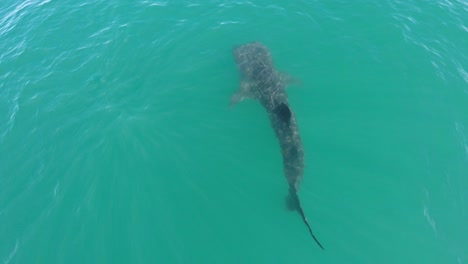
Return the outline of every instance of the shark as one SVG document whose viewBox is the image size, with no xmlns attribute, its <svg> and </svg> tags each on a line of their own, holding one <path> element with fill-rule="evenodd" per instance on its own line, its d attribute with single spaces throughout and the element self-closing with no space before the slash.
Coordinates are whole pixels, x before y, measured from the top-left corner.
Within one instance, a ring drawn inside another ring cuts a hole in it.
<svg viewBox="0 0 468 264">
<path fill-rule="evenodd" d="M 303 177 L 304 167 L 304 150 L 297 122 L 294 114 L 288 101 L 288 96 L 286 90 L 287 86 L 296 81 L 288 74 L 277 70 L 274 64 L 270 50 L 265 45 L 258 41 L 255 41 L 233 47 L 232 52 L 240 74 L 240 87 L 232 96 L 230 102 L 231 107 L 246 99 L 251 99 L 258 100 L 266 111 L 270 120 L 273 129 L 278 139 L 283 160 L 283 171 L 289 186 L 289 190 L 286 199 L 286 204 L 288 209 L 297 211 L 308 229 L 310 234 L 320 248 L 324 250 L 324 248 L 314 234 L 303 210 L 298 194 L 300 183 Z"/>
</svg>

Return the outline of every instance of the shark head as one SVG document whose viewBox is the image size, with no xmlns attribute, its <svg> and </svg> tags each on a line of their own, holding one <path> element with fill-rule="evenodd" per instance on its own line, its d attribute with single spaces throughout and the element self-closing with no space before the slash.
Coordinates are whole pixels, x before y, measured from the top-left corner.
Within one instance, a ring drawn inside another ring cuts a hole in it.
<svg viewBox="0 0 468 264">
<path fill-rule="evenodd" d="M 256 76 L 263 68 L 268 67 L 273 68 L 273 62 L 270 51 L 266 46 L 261 43 L 256 41 L 257 42 L 252 42 L 239 46 L 235 46 L 232 51 L 235 60 L 238 66 L 240 71 L 245 77 L 252 78 Z"/>
</svg>

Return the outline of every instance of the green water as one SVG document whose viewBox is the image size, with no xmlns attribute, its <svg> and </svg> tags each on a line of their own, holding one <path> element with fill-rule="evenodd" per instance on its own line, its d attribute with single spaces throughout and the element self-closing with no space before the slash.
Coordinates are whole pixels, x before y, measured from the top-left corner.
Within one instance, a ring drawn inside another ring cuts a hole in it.
<svg viewBox="0 0 468 264">
<path fill-rule="evenodd" d="M 467 0 L 403 1 L 294 1 L 278 3 L 267 1 L 138 1 L 2 0 L 0 4 L 0 263 L 458 263 L 468 263 L 468 4 Z M 300 196 L 311 226 L 327 251 L 322 251 L 313 241 L 297 213 L 285 211 L 284 200 L 288 188 L 283 173 L 279 146 L 264 110 L 257 102 L 247 101 L 229 109 L 229 98 L 239 85 L 238 72 L 231 53 L 232 46 L 257 39 L 269 47 L 278 68 L 301 80 L 302 85 L 287 89 L 299 125 L 306 153 L 306 166 Z"/>
</svg>

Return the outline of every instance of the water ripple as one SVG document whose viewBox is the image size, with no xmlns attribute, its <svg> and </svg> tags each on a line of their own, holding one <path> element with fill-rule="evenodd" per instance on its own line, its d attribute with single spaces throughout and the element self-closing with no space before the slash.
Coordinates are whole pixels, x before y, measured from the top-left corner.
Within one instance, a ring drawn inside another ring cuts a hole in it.
<svg viewBox="0 0 468 264">
<path fill-rule="evenodd" d="M 394 12 L 392 16 L 401 26 L 403 36 L 408 43 L 412 43 L 424 49 L 430 55 L 432 64 L 437 75 L 446 82 L 448 80 L 447 76 L 457 76 L 464 84 L 463 92 L 467 93 L 468 75 L 466 69 L 468 66 L 468 57 L 466 49 L 468 45 L 467 38 L 460 38 L 467 33 L 466 18 L 468 15 L 467 1 L 462 1 L 440 0 L 430 4 L 423 5 L 415 3 L 412 1 L 397 1 L 390 3 Z M 434 9 L 438 12 L 444 13 L 448 13 L 443 19 L 433 15 Z M 450 32 L 453 34 L 446 34 Z M 461 36 L 458 38 L 454 37 Z"/>
<path fill-rule="evenodd" d="M 17 241 L 16 239 L 15 245 L 12 251 L 4 261 L 4 264 L 6 264 L 10 263 L 12 259 L 13 259 L 17 252 L 19 245 L 18 239 Z"/>
<path fill-rule="evenodd" d="M 164 7 L 168 5 L 168 4 L 167 0 L 166 2 L 162 1 L 155 1 L 146 0 L 139 2 L 144 5 L 151 6 L 159 6 Z"/>
<path fill-rule="evenodd" d="M 462 124 L 458 122 L 455 122 L 455 128 L 458 135 L 458 137 L 462 146 L 464 147 L 465 154 L 467 159 L 468 159 L 468 143 L 467 138 L 464 132 L 464 128 Z"/>
<path fill-rule="evenodd" d="M 10 132 L 13 127 L 15 122 L 15 118 L 19 110 L 19 105 L 18 100 L 20 96 L 21 92 L 22 91 L 16 91 L 10 100 L 8 95 L 5 96 L 6 105 L 8 106 L 8 110 L 5 117 L 6 121 L 1 120 L 2 117 L 0 115 L 0 120 L 2 123 L 0 131 L 0 143 L 4 139 L 6 135 Z M 0 99 L 1 101 L 2 97 L 0 94 Z"/>
</svg>

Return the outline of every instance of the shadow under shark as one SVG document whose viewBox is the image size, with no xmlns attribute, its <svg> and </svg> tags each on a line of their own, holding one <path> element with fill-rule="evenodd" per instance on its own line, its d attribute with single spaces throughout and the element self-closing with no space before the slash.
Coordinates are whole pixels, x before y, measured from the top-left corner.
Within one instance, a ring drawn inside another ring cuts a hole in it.
<svg viewBox="0 0 468 264">
<path fill-rule="evenodd" d="M 286 87 L 292 80 L 289 76 L 276 70 L 269 50 L 266 46 L 259 42 L 252 42 L 240 46 L 234 47 L 232 52 L 238 67 L 241 77 L 239 90 L 231 97 L 231 107 L 241 101 L 248 98 L 258 100 L 266 110 L 271 121 L 271 125 L 275 132 L 280 144 L 283 159 L 284 173 L 289 185 L 289 193 L 286 199 L 287 206 L 291 210 L 297 210 L 308 228 L 311 235 L 320 248 L 324 249 L 312 231 L 301 205 L 298 194 L 300 182 L 303 176 L 304 166 L 304 151 L 295 117 L 289 105 L 286 91 Z"/>
</svg>

